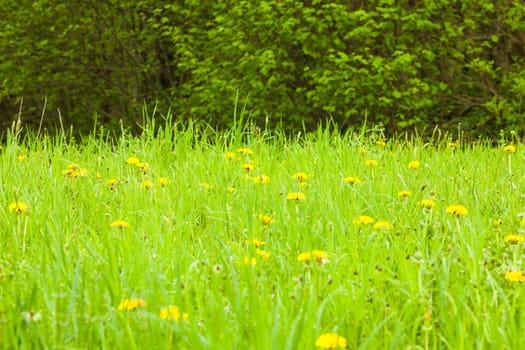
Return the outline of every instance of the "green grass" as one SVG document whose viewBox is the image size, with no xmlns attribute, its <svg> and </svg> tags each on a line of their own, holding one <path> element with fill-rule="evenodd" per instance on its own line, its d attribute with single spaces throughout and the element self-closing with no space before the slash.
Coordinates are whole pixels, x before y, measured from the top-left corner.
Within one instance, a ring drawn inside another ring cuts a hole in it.
<svg viewBox="0 0 525 350">
<path fill-rule="evenodd" d="M 277 133 L 236 129 L 220 133 L 192 126 L 186 128 L 168 123 L 155 137 L 151 128 L 140 137 L 125 136 L 115 141 L 91 137 L 79 143 L 65 143 L 62 137 L 19 140 L 11 133 L 0 154 L 0 344 L 2 348 L 111 349 L 315 349 L 316 338 L 331 331 L 345 338 L 350 349 L 467 349 L 478 348 L 513 349 L 524 347 L 525 303 L 523 283 L 505 280 L 506 272 L 523 269 L 524 243 L 511 244 L 503 239 L 508 234 L 525 235 L 521 215 L 525 215 L 525 149 L 519 143 L 515 154 L 482 143 L 449 145 L 446 137 L 425 143 L 420 138 L 387 140 L 385 145 L 377 144 L 377 134 L 365 131 L 340 136 L 325 130 L 291 139 Z M 186 321 L 163 320 L 158 312 L 170 304 L 189 315 Z M 391 230 L 353 223 L 361 214 L 390 223 Z M 327 252 L 328 261 L 298 261 L 298 254 L 318 249 Z M 129 298 L 140 298 L 147 303 L 130 312 L 117 307 Z M 468 208 L 468 215 L 460 217 L 445 212 L 447 207 L 458 203 Z M 131 156 L 149 164 L 148 172 L 125 162 Z M 249 240 L 264 240 L 265 244 L 259 248 L 271 254 L 266 261 Z M 18 214 L 8 206 L 17 201 L 28 204 L 28 210 Z M 437 204 L 432 210 L 422 208 L 419 201 L 432 198 Z M 297 201 L 286 199 L 290 192 L 304 192 L 305 200 Z M 86 174 L 63 174 L 74 163 Z M 271 179 L 267 184 L 254 183 L 254 177 L 265 174 Z M 292 176 L 300 171 L 309 176 L 302 185 Z M 342 182 L 346 176 L 358 177 L 362 182 L 352 185 Z M 109 226 L 116 220 L 125 220 L 130 227 L 118 228 Z M 258 218 L 261 213 L 273 217 L 274 223 L 265 224 Z M 250 156 L 236 151 L 244 146 L 254 151 Z M 252 161 L 254 168 L 249 174 L 241 167 Z M 405 199 L 397 195 L 402 189 L 413 193 Z M 407 166 L 412 160 L 421 163 L 415 170 Z M 371 158 L 379 163 L 374 167 L 364 165 Z M 145 179 L 154 182 L 150 189 L 144 187 Z M 157 182 L 160 177 L 169 179 L 165 186 Z M 224 156 L 230 150 L 236 157 L 230 160 Z M 112 188 L 107 183 L 111 178 L 118 181 Z"/>
</svg>

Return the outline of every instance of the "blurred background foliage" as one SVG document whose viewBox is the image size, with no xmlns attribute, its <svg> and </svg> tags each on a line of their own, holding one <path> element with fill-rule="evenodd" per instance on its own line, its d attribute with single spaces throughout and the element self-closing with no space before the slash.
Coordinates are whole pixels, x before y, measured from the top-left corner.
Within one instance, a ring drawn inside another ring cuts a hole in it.
<svg viewBox="0 0 525 350">
<path fill-rule="evenodd" d="M 22 105 L 21 118 L 27 127 L 38 128 L 44 108 L 43 127 L 50 131 L 59 127 L 59 109 L 63 125 L 84 133 L 92 131 L 95 123 L 108 129 L 124 127 L 132 129 L 143 120 L 144 109 L 151 111 L 156 106 L 159 115 L 169 111 L 181 119 L 202 120 L 219 129 L 231 125 L 236 97 L 253 121 L 290 130 L 301 128 L 312 129 L 329 117 L 341 128 L 362 125 L 365 115 L 368 123 L 381 125 L 390 133 L 415 128 L 456 128 L 458 124 L 473 134 L 495 136 L 502 130 L 524 131 L 525 62 L 525 4 L 520 0 L 396 0 L 306 1 L 278 0 L 265 1 L 121 0 L 116 1 L 0 0 L 0 104 L 0 126 L 3 130 L 16 119 Z"/>
</svg>

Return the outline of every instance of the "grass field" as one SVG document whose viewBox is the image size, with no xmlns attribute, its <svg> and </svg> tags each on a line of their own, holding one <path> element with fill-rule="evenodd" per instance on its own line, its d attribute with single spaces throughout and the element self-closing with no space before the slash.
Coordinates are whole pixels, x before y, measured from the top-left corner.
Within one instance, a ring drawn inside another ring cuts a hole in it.
<svg viewBox="0 0 525 350">
<path fill-rule="evenodd" d="M 383 140 L 378 132 L 364 130 L 340 136 L 325 130 L 291 138 L 247 128 L 218 133 L 206 129 L 169 124 L 154 136 L 151 127 L 140 137 L 125 136 L 115 141 L 95 136 L 74 144 L 60 138 L 28 138 L 23 142 L 11 133 L 0 151 L 0 346 L 6 349 L 310 349 L 345 347 L 349 349 L 517 349 L 525 347 L 525 292 L 523 283 L 525 224 L 525 149 L 517 141 L 493 146 L 481 143 L 468 144 L 441 136 L 427 142 L 419 138 Z"/>
</svg>

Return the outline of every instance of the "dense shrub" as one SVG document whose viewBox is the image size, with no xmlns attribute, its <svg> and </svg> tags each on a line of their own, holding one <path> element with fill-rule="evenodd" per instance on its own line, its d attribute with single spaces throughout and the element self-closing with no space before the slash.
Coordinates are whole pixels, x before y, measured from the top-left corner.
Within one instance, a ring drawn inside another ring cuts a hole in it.
<svg viewBox="0 0 525 350">
<path fill-rule="evenodd" d="M 6 15 L 1 18 L 0 47 L 0 104 L 3 121 L 8 122 L 18 113 L 20 98 L 24 97 L 23 118 L 35 125 L 39 122 L 43 101 L 47 95 L 46 126 L 58 125 L 56 108 L 60 108 L 65 125 L 74 123 L 83 131 L 91 129 L 95 112 L 100 123 L 115 127 L 119 119 L 131 126 L 142 119 L 142 106 L 157 106 L 160 111 L 170 110 L 181 117 L 203 119 L 216 127 L 230 124 L 236 95 L 253 118 L 275 124 L 282 120 L 284 128 L 312 127 L 329 116 L 341 126 L 361 124 L 365 114 L 370 122 L 383 124 L 390 131 L 438 125 L 447 128 L 460 123 L 474 132 L 494 134 L 501 129 L 523 128 L 523 102 L 525 94 L 525 5 L 518 1 L 437 0 L 433 1 L 386 0 L 364 1 L 218 1 L 214 2 L 153 0 L 131 1 L 73 1 L 65 3 L 55 0 L 22 1 L 4 0 L 0 2 Z"/>
</svg>

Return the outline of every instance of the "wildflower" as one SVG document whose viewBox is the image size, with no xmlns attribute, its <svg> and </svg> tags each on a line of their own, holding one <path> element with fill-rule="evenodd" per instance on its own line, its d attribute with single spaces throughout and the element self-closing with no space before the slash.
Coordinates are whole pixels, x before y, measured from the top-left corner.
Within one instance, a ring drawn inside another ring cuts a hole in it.
<svg viewBox="0 0 525 350">
<path fill-rule="evenodd" d="M 227 187 L 227 191 L 230 193 L 232 193 L 236 191 L 236 188 L 234 187 L 229 186 L 231 187 Z"/>
<path fill-rule="evenodd" d="M 229 152 L 224 153 L 224 158 L 229 159 L 227 160 L 231 160 L 235 159 L 235 153 L 231 151 L 227 151 Z"/>
<path fill-rule="evenodd" d="M 24 161 L 28 158 L 24 155 L 18 155 L 17 158 L 18 161 Z"/>
<path fill-rule="evenodd" d="M 424 199 L 419 202 L 419 203 L 423 208 L 428 209 L 433 209 L 435 207 L 436 203 L 434 200 L 430 199 Z"/>
<path fill-rule="evenodd" d="M 505 152 L 511 154 L 516 152 L 516 147 L 513 145 L 508 145 L 503 148 L 504 153 Z"/>
<path fill-rule="evenodd" d="M 249 265 L 249 264 L 253 266 L 257 264 L 257 261 L 255 257 L 250 258 L 247 256 L 245 256 L 243 260 L 243 262 L 245 265 Z"/>
<path fill-rule="evenodd" d="M 359 151 L 361 154 L 365 154 L 367 151 L 365 147 L 361 147 Z"/>
<path fill-rule="evenodd" d="M 290 192 L 292 193 L 288 193 L 287 198 L 289 200 L 294 200 L 298 202 L 305 199 L 305 194 L 301 192 Z"/>
<path fill-rule="evenodd" d="M 16 202 L 12 202 L 8 207 L 9 211 L 13 211 L 17 214 L 20 214 L 26 212 L 28 209 L 28 204 L 18 201 L 14 201 Z"/>
<path fill-rule="evenodd" d="M 37 322 L 41 320 L 42 319 L 42 315 L 40 311 L 36 312 L 30 311 L 25 311 L 27 312 L 22 312 L 22 316 L 25 321 L 28 322 Z"/>
<path fill-rule="evenodd" d="M 308 175 L 307 174 L 302 172 L 300 172 L 293 174 L 292 177 L 293 178 L 299 181 L 299 182 L 303 182 L 307 180 L 308 179 Z"/>
<path fill-rule="evenodd" d="M 213 269 L 212 269 L 214 273 L 219 274 L 220 274 L 223 268 L 222 269 L 222 265 L 218 264 L 217 264 L 213 266 Z"/>
<path fill-rule="evenodd" d="M 500 217 L 499 219 L 495 219 L 493 222 L 493 226 L 499 226 L 503 225 L 503 221 Z"/>
<path fill-rule="evenodd" d="M 508 271 L 505 276 L 505 279 L 511 282 L 521 282 L 525 281 L 525 276 L 521 270 L 517 270 L 515 271 Z"/>
<path fill-rule="evenodd" d="M 166 186 L 169 182 L 169 179 L 165 177 L 159 177 L 157 180 L 157 181 L 162 187 Z"/>
<path fill-rule="evenodd" d="M 408 163 L 408 168 L 411 169 L 415 169 L 419 167 L 420 166 L 420 162 L 418 161 L 412 161 Z"/>
<path fill-rule="evenodd" d="M 371 160 L 367 160 L 366 159 L 365 164 L 370 167 L 374 167 L 378 165 L 378 164 L 377 160 L 369 159 Z"/>
<path fill-rule="evenodd" d="M 206 189 L 204 190 L 208 190 L 212 189 L 212 185 L 210 185 L 210 184 L 206 182 L 203 182 L 199 184 L 201 188 Z"/>
<path fill-rule="evenodd" d="M 110 225 L 110 227 L 122 228 L 126 228 L 130 226 L 126 221 L 122 220 L 115 220 L 117 221 L 113 221 Z"/>
<path fill-rule="evenodd" d="M 266 225 L 271 224 L 273 224 L 275 221 L 272 217 L 264 214 L 259 214 L 259 216 L 258 217 L 261 222 Z"/>
<path fill-rule="evenodd" d="M 257 239 L 254 239 L 250 240 L 246 240 L 245 242 L 248 244 L 252 244 L 257 248 L 261 247 L 261 246 L 265 245 L 265 242 L 261 240 Z"/>
<path fill-rule="evenodd" d="M 251 161 L 250 163 L 245 163 L 241 165 L 242 169 L 246 171 L 246 172 L 250 172 L 254 169 L 254 165 Z"/>
<path fill-rule="evenodd" d="M 111 188 L 112 190 L 115 187 L 118 182 L 118 180 L 114 178 L 110 179 L 106 181 L 107 186 Z"/>
<path fill-rule="evenodd" d="M 140 162 L 139 158 L 135 157 L 129 157 L 126 162 L 129 165 L 136 165 L 140 163 Z"/>
<path fill-rule="evenodd" d="M 162 308 L 159 315 L 162 320 L 172 321 L 179 321 L 181 318 L 186 321 L 188 319 L 189 315 L 185 312 L 181 314 L 180 310 L 177 306 L 169 305 L 169 306 Z"/>
<path fill-rule="evenodd" d="M 364 225 L 368 225 L 373 223 L 376 221 L 372 217 L 364 215 L 360 215 L 362 216 L 358 216 L 358 218 L 354 220 L 353 221 L 354 224 Z"/>
<path fill-rule="evenodd" d="M 137 298 L 139 299 L 125 299 L 118 305 L 117 309 L 120 311 L 124 310 L 127 311 L 131 311 L 136 309 L 139 307 L 145 307 L 147 302 L 143 299 Z"/>
<path fill-rule="evenodd" d="M 424 319 L 427 321 L 431 321 L 432 317 L 431 313 L 428 311 L 427 310 L 424 314 Z"/>
<path fill-rule="evenodd" d="M 140 162 L 135 165 L 142 170 L 144 174 L 148 173 L 149 169 L 149 164 L 145 162 Z"/>
<path fill-rule="evenodd" d="M 328 255 L 326 251 L 320 250 L 314 250 L 310 252 L 305 252 L 301 253 L 297 256 L 297 260 L 303 262 L 308 262 L 313 259 L 314 260 L 319 263 L 325 264 L 324 263 L 328 262 Z"/>
<path fill-rule="evenodd" d="M 381 230 L 388 230 L 393 228 L 393 225 L 388 222 L 389 221 L 385 221 L 379 220 L 381 221 L 377 221 L 373 226 L 374 229 Z"/>
<path fill-rule="evenodd" d="M 346 348 L 347 346 L 347 340 L 343 337 L 335 333 L 324 333 L 319 336 L 314 344 L 318 347 L 325 349 Z"/>
<path fill-rule="evenodd" d="M 241 148 L 237 149 L 237 152 L 244 155 L 251 155 L 253 154 L 253 150 L 249 148 Z"/>
<path fill-rule="evenodd" d="M 377 140 L 376 143 L 376 145 L 383 147 L 387 145 L 386 144 L 385 140 Z"/>
<path fill-rule="evenodd" d="M 468 214 L 468 210 L 462 205 L 451 205 L 446 208 L 446 213 L 451 213 L 458 217 L 464 216 Z"/>
<path fill-rule="evenodd" d="M 446 145 L 450 148 L 455 149 L 457 146 L 457 142 L 454 142 L 452 141 L 450 142 Z"/>
<path fill-rule="evenodd" d="M 354 177 L 351 176 L 343 178 L 343 182 L 349 184 L 353 185 L 356 184 L 361 183 L 361 181 L 358 177 Z"/>
<path fill-rule="evenodd" d="M 266 175 L 259 175 L 254 178 L 253 181 L 256 184 L 266 184 L 270 182 L 270 178 Z"/>
<path fill-rule="evenodd" d="M 256 250 L 256 254 L 260 256 L 262 260 L 268 260 L 271 254 L 270 252 L 264 250 L 258 249 Z"/>
<path fill-rule="evenodd" d="M 148 180 L 144 180 L 141 184 L 141 187 L 145 189 L 146 190 L 148 190 L 154 186 L 152 185 L 154 185 L 152 181 Z"/>
<path fill-rule="evenodd" d="M 78 164 L 71 164 L 67 166 L 67 167 L 62 173 L 64 174 L 63 175 L 74 178 L 79 176 L 83 176 L 87 174 L 87 170 L 82 168 L 80 168 Z"/>
<path fill-rule="evenodd" d="M 512 235 L 506 235 L 504 238 L 505 241 L 512 243 L 517 243 L 525 241 L 525 237 L 519 235 L 515 235 L 511 234 Z"/>
<path fill-rule="evenodd" d="M 412 195 L 412 192 L 411 192 L 407 190 L 402 190 L 397 193 L 398 196 L 402 198 L 406 198 Z"/>
</svg>

